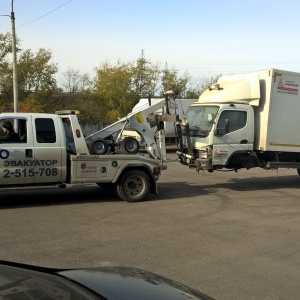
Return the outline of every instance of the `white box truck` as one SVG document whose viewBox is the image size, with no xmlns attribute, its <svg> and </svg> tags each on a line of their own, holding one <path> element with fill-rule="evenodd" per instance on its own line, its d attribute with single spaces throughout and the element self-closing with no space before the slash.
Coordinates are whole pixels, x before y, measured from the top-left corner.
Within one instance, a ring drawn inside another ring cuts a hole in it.
<svg viewBox="0 0 300 300">
<path fill-rule="evenodd" d="M 300 73 L 291 72 L 274 69 L 268 69 L 255 72 L 222 77 L 199 97 L 199 101 L 191 106 L 186 113 L 186 118 L 178 126 L 182 134 L 180 149 L 177 153 L 181 163 L 200 170 L 214 171 L 222 168 L 237 170 L 243 168 L 249 169 L 255 167 L 260 167 L 265 169 L 278 168 L 296 168 L 299 175 L 300 169 L 300 93 L 299 89 L 300 83 Z"/>
</svg>

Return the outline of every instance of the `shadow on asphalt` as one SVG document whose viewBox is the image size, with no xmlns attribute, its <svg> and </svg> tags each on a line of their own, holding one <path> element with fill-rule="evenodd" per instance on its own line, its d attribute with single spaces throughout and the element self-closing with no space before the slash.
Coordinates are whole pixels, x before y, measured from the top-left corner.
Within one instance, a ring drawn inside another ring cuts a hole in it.
<svg viewBox="0 0 300 300">
<path fill-rule="evenodd" d="M 279 178 L 269 177 L 238 178 L 231 179 L 226 182 L 222 183 L 218 182 L 213 184 L 201 184 L 201 179 L 199 179 L 199 184 L 183 182 L 169 183 L 159 183 L 158 188 L 159 192 L 158 199 L 163 195 L 165 200 L 180 198 L 183 198 L 207 195 L 217 193 L 218 191 L 223 189 L 231 191 L 253 191 L 272 190 L 288 188 L 295 189 L 300 189 L 300 177 L 297 175 L 293 176 L 284 176 Z"/>
<path fill-rule="evenodd" d="M 64 189 L 50 188 L 47 187 L 43 189 L 40 188 L 36 189 L 28 189 L 8 190 L 0 190 L 0 209 L 11 208 L 11 207 L 46 206 L 59 205 L 87 203 L 108 202 L 112 202 L 120 200 L 114 195 L 106 193 L 105 191 L 101 190 L 101 188 L 95 185 L 74 185 Z"/>
<path fill-rule="evenodd" d="M 21 190 L 0 190 L 0 209 L 8 209 L 13 207 L 44 206 L 90 203 L 107 202 L 122 202 L 118 197 L 113 194 L 109 194 L 96 185 L 75 185 L 61 190 L 52 188 Z M 275 179 L 273 177 L 245 178 L 240 179 L 236 178 L 224 183 L 208 184 L 202 185 L 199 179 L 199 184 L 184 182 L 159 182 L 158 187 L 159 195 L 149 194 L 146 201 L 158 201 L 173 200 L 181 198 L 189 198 L 217 193 L 221 189 L 236 191 L 248 191 L 271 190 L 288 188 L 299 189 L 300 185 L 300 180 L 299 176 L 286 176 Z"/>
</svg>

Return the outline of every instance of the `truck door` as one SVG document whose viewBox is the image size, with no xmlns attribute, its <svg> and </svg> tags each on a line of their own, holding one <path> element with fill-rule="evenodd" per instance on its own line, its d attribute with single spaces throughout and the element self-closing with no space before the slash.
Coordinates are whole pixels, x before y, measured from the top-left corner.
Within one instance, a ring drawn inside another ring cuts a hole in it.
<svg viewBox="0 0 300 300">
<path fill-rule="evenodd" d="M 9 120 L 12 124 L 17 123 L 17 131 L 20 137 L 20 140 L 15 142 L 5 142 L 5 136 L 1 136 L 0 143 L 0 185 L 16 185 L 33 184 L 35 175 L 34 172 L 32 150 L 33 152 L 33 144 L 31 126 L 30 127 L 31 120 L 31 116 L 26 117 L 17 119 L 9 118 Z"/>
<path fill-rule="evenodd" d="M 62 174 L 63 162 L 63 155 L 66 155 L 65 145 L 62 145 L 62 140 L 60 135 L 59 126 L 57 118 L 49 116 L 43 117 L 38 116 L 33 118 L 33 130 L 34 134 L 33 139 L 34 148 L 33 155 L 34 159 L 35 179 L 35 183 L 57 183 L 61 182 L 62 178 Z"/>
<path fill-rule="evenodd" d="M 244 152 L 249 150 L 253 150 L 253 146 L 254 134 L 249 123 L 250 123 L 251 117 L 249 116 L 250 112 L 246 110 L 221 110 L 217 123 L 214 137 L 213 148 L 213 157 L 212 159 L 213 165 L 226 165 L 227 161 L 234 152 Z"/>
</svg>

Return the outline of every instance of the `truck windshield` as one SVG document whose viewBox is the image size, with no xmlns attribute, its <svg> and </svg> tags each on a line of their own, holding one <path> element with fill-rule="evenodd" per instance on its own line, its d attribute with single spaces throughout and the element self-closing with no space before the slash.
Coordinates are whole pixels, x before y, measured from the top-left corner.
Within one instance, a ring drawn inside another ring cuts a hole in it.
<svg viewBox="0 0 300 300">
<path fill-rule="evenodd" d="M 219 109 L 219 106 L 191 106 L 187 111 L 185 116 L 189 123 L 189 126 L 191 130 L 195 129 L 204 133 L 210 132 L 215 119 L 217 113 Z"/>
</svg>

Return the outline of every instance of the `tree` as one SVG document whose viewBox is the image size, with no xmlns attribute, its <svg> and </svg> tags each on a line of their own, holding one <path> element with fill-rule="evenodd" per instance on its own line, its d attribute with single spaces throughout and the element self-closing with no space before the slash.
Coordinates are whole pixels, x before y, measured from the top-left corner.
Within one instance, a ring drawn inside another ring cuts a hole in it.
<svg viewBox="0 0 300 300">
<path fill-rule="evenodd" d="M 29 95 L 26 99 L 21 102 L 20 101 L 19 111 L 22 112 L 40 112 L 38 113 L 44 112 L 44 109 L 45 105 L 41 104 L 41 102 L 35 93 L 31 95 Z"/>
<path fill-rule="evenodd" d="M 6 61 L 2 61 L 0 65 L 0 89 L 1 93 L 7 97 L 13 99 L 9 96 L 12 96 L 13 90 L 12 91 L 13 85 L 13 83 L 12 67 L 10 63 Z"/>
<path fill-rule="evenodd" d="M 12 52 L 12 43 L 11 36 L 8 32 L 7 34 L 0 34 L 0 92 L 2 95 L 6 93 L 7 93 L 7 91 L 6 87 L 11 85 L 11 80 L 10 76 L 6 76 L 9 74 L 9 61 L 7 57 L 8 53 Z"/>
<path fill-rule="evenodd" d="M 12 38 L 10 33 L 2 34 L 0 32 L 0 65 L 2 64 L 5 59 L 6 59 L 8 54 L 12 53 Z M 20 41 L 17 37 L 16 39 L 16 44 L 17 48 L 16 50 L 17 52 L 21 50 L 18 47 Z"/>
<path fill-rule="evenodd" d="M 20 88 L 25 94 L 31 92 L 35 92 L 39 90 L 48 91 L 53 91 L 56 87 L 56 81 L 54 77 L 58 70 L 57 64 L 52 62 L 52 51 L 41 48 L 36 54 L 33 54 L 31 50 L 25 50 L 20 56 L 18 63 L 18 70 L 19 76 L 18 80 Z"/>
<path fill-rule="evenodd" d="M 0 34 L 0 92 L 3 100 L 1 101 L 4 106 L 8 100 L 11 104 L 12 103 L 13 95 L 13 88 L 12 61 L 12 56 L 8 55 L 11 54 L 12 50 L 12 38 L 10 33 L 5 33 L 7 34 Z M 20 51 L 20 49 L 18 48 L 20 41 L 17 37 L 16 40 L 16 52 Z"/>
<path fill-rule="evenodd" d="M 107 122 L 109 112 L 114 111 L 112 115 L 120 117 L 125 115 L 130 112 L 132 108 L 135 103 L 135 94 L 132 88 L 132 64 L 128 63 L 123 63 L 119 61 L 114 66 L 106 61 L 100 65 L 100 67 L 96 69 L 97 74 L 94 85 L 94 90 L 97 94 L 99 98 L 99 104 L 106 115 L 106 119 L 103 121 Z"/>
<path fill-rule="evenodd" d="M 200 79 L 200 83 L 199 81 L 191 83 L 190 84 L 187 89 L 185 95 L 186 98 L 188 99 L 192 99 L 197 98 L 211 85 L 217 82 L 218 80 L 221 76 L 221 74 L 216 74 L 218 75 L 212 76 L 209 78 L 204 78 Z"/>
<path fill-rule="evenodd" d="M 154 65 L 149 61 L 148 61 L 142 57 L 137 60 L 135 65 L 132 65 L 132 79 L 133 89 L 138 97 L 139 98 L 146 97 L 149 95 L 155 96 L 159 89 L 161 70 L 159 64 Z"/>
<path fill-rule="evenodd" d="M 18 88 L 19 100 L 20 102 L 24 100 L 32 93 L 42 92 L 43 97 L 44 99 L 47 94 L 50 98 L 52 93 L 56 88 L 56 81 L 54 76 L 58 70 L 57 65 L 52 62 L 52 51 L 41 48 L 35 55 L 31 50 L 24 50 L 19 56 L 17 64 L 18 64 Z M 12 103 L 13 99 L 13 73 L 12 69 L 13 67 L 11 61 L 6 60 L 1 63 L 0 70 L 0 86 L 5 103 Z M 36 98 L 37 100 L 41 94 L 38 94 Z"/>
<path fill-rule="evenodd" d="M 83 74 L 81 74 L 79 69 L 69 68 L 63 73 L 63 82 L 62 84 L 66 91 L 70 93 L 74 93 L 83 92 L 89 87 L 91 82 L 88 74 L 87 73 Z"/>
<path fill-rule="evenodd" d="M 161 95 L 170 90 L 175 91 L 180 94 L 182 98 L 186 98 L 185 97 L 187 90 L 187 86 L 190 81 L 191 78 L 187 72 L 185 72 L 180 78 L 178 75 L 178 69 L 177 71 L 174 67 L 170 70 L 165 70 L 163 71 L 162 80 L 162 86 Z"/>
</svg>

